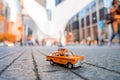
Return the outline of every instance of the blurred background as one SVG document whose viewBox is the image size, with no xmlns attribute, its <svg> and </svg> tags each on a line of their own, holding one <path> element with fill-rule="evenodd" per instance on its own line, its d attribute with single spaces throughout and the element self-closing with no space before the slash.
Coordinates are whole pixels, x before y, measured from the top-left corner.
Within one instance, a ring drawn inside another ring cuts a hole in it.
<svg viewBox="0 0 120 80">
<path fill-rule="evenodd" d="M 98 45 L 100 41 L 101 33 L 105 33 L 104 38 L 105 44 L 107 44 L 112 32 L 110 25 L 106 24 L 105 25 L 106 14 L 108 14 L 110 9 L 112 0 L 83 0 L 85 1 L 79 0 L 0 0 L 0 46 L 19 46 L 17 45 L 26 46 L 30 45 L 34 46 L 36 45 L 45 46 L 49 46 L 56 45 L 60 46 L 65 45 L 89 45 L 89 40 L 91 41 L 90 45 Z M 118 43 L 118 36 L 116 36 L 116 37 L 113 41 L 113 43 Z"/>
</svg>

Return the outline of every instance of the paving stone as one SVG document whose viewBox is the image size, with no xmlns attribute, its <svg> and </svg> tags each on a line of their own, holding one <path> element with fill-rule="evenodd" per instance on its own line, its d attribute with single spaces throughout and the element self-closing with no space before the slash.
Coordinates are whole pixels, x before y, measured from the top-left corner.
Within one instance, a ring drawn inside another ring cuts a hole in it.
<svg viewBox="0 0 120 80">
<path fill-rule="evenodd" d="M 46 57 L 43 53 L 47 55 L 48 55 L 56 51 L 59 47 L 54 46 L 52 47 L 34 47 L 30 46 L 32 47 L 0 47 L 0 58 L 5 56 L 11 54 L 11 55 L 2 59 L 0 59 L 0 71 L 2 70 L 9 64 L 25 50 L 24 54 L 19 58 L 4 71 L 0 76 L 0 80 L 36 80 L 35 69 L 39 69 L 38 70 L 39 76 L 41 80 L 81 80 L 83 79 L 76 75 L 80 75 L 89 80 L 120 80 L 120 73 L 119 75 L 120 69 L 120 47 L 109 47 L 103 46 L 105 47 L 91 46 L 68 46 L 64 47 L 69 49 L 77 55 L 83 55 L 85 56 L 85 60 L 81 67 L 76 68 L 71 70 L 68 69 L 63 66 L 57 64 L 53 65 L 50 65 L 49 61 L 46 61 Z M 36 68 L 35 68 L 34 63 L 33 65 L 35 59 L 37 66 Z M 33 53 L 34 61 L 31 54 L 31 53 Z M 77 74 L 72 73 L 71 71 L 75 72 Z M 85 64 L 88 63 L 90 64 Z M 103 69 L 104 68 L 106 69 Z M 107 69 L 109 70 L 106 70 Z M 110 70 L 112 71 L 109 71 Z"/>
<path fill-rule="evenodd" d="M 32 61 L 32 58 L 30 50 L 26 51 L 25 52 L 18 60 L 16 60 L 2 75 L 1 74 L 1 78 L 4 80 L 14 80 L 12 79 L 17 80 L 35 80 L 35 75 L 33 69 L 34 69 Z"/>
</svg>

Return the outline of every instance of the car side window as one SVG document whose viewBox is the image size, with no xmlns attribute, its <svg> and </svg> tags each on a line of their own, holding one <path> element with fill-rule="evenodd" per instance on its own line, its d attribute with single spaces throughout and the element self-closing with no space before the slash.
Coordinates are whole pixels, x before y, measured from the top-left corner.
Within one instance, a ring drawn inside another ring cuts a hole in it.
<svg viewBox="0 0 120 80">
<path fill-rule="evenodd" d="M 66 57 L 69 57 L 69 54 L 66 54 Z"/>
<path fill-rule="evenodd" d="M 60 56 L 64 56 L 64 54 L 62 53 L 60 53 Z"/>
<path fill-rule="evenodd" d="M 59 54 L 56 54 L 56 56 L 59 56 Z"/>
<path fill-rule="evenodd" d="M 60 56 L 60 54 L 58 53 L 56 53 L 56 56 Z"/>
<path fill-rule="evenodd" d="M 72 56 L 71 52 L 66 52 L 66 57 L 68 57 Z"/>
</svg>

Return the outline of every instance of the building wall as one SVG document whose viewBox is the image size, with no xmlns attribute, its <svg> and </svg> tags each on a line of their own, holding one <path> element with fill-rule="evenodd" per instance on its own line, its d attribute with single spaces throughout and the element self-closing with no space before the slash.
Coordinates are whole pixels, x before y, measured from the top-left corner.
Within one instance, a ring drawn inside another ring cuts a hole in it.
<svg viewBox="0 0 120 80">
<path fill-rule="evenodd" d="M 3 0 L 0 0 L 0 34 L 4 33 L 5 29 L 5 28 L 4 25 L 5 27 L 4 21 L 5 23 L 4 12 L 4 5 L 2 1 Z"/>
<path fill-rule="evenodd" d="M 62 2 L 63 1 L 65 0 L 55 0 L 55 4 L 56 6 Z"/>
<path fill-rule="evenodd" d="M 84 34 L 85 34 L 85 38 L 81 38 L 83 39 L 87 39 L 88 36 L 90 36 L 93 40 L 97 38 L 95 37 L 100 37 L 101 36 L 101 32 L 98 24 L 99 22 L 99 20 L 105 20 L 105 15 L 107 14 L 107 10 L 104 6 L 103 0 L 94 0 L 93 2 L 88 5 L 90 6 L 85 7 L 83 10 L 84 14 L 85 12 L 84 19 L 84 25 L 85 23 L 84 27 L 85 33 Z M 83 15 L 79 14 L 80 16 L 79 16 L 79 20 L 81 20 L 81 18 L 80 17 Z M 83 27 L 80 26 L 80 29 L 83 28 Z M 86 17 L 90 16 L 89 17 L 89 18 Z M 82 35 L 83 35 L 83 34 L 79 34 Z"/>
<path fill-rule="evenodd" d="M 35 0 L 44 7 L 46 7 L 46 0 Z"/>
<path fill-rule="evenodd" d="M 10 14 L 12 13 L 10 8 L 6 2 L 4 0 L 1 0 L 0 2 L 0 17 L 2 15 L 3 16 L 3 20 L 1 21 L 0 19 L 0 26 L 1 24 L 0 28 L 2 27 L 2 29 L 0 29 L 0 33 L 1 34 L 2 33 L 4 37 L 6 37 L 14 36 L 15 40 L 16 41 L 20 41 L 22 39 L 23 39 L 24 34 L 23 36 L 24 30 L 24 26 L 23 26 L 21 14 L 19 12 L 15 14 L 14 13 L 14 17 L 15 21 L 12 21 L 10 18 Z M 10 40 L 10 38 L 8 39 L 5 41 Z M 11 38 L 12 41 L 11 42 L 13 41 L 12 37 Z M 3 2 L 2 4 L 1 1 Z"/>
<path fill-rule="evenodd" d="M 104 0 L 94 0 L 94 1 L 90 3 L 90 4 L 83 8 L 83 10 L 82 10 L 78 13 L 79 17 L 78 16 L 79 20 L 78 18 L 79 24 L 79 34 L 80 34 L 79 36 L 80 40 L 85 40 L 88 38 L 86 37 L 91 37 L 93 41 L 94 40 L 98 37 L 99 39 L 101 35 L 101 31 L 98 24 L 100 20 L 105 20 L 105 15 L 107 14 L 107 10 L 104 6 Z M 109 35 L 108 31 L 109 33 L 109 29 L 105 29 L 108 28 L 108 25 L 105 25 L 104 28 L 107 35 L 106 36 L 107 40 Z M 69 21 L 71 21 L 74 22 L 74 20 L 72 20 L 73 18 Z M 68 24 L 72 24 L 69 22 L 68 22 Z M 74 18 L 76 16 L 75 14 Z M 76 26 L 71 26 L 74 27 Z M 76 35 L 76 32 L 74 32 L 75 33 Z M 76 37 L 75 35 L 73 36 Z"/>
<path fill-rule="evenodd" d="M 79 42 L 80 38 L 79 33 L 79 26 L 78 15 L 77 15 L 72 18 L 71 19 L 68 23 L 65 30 L 66 32 L 66 44 L 71 44 L 75 42 Z"/>
</svg>

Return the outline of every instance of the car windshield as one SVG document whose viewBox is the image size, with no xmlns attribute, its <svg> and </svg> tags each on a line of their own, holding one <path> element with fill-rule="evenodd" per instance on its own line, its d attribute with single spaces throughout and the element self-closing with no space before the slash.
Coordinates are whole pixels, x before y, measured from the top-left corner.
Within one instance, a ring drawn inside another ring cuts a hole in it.
<svg viewBox="0 0 120 80">
<path fill-rule="evenodd" d="M 66 52 L 66 56 L 68 57 L 73 56 L 72 52 Z"/>
</svg>

